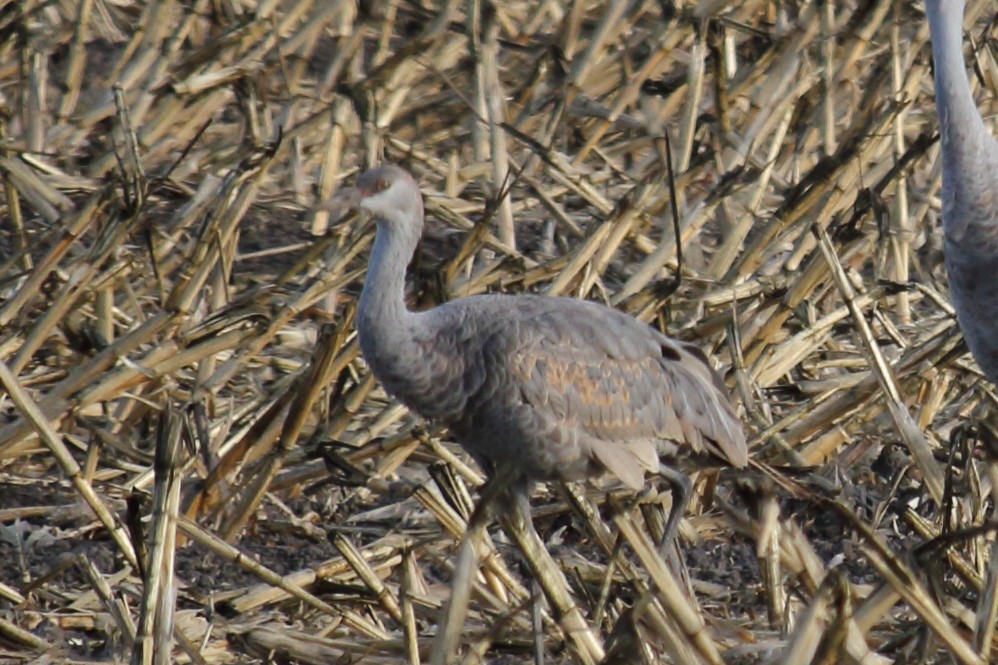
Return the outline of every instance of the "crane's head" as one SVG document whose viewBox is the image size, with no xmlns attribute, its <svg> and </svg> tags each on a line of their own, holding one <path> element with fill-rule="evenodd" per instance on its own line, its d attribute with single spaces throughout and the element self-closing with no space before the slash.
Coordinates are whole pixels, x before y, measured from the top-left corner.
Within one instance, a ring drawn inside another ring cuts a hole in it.
<svg viewBox="0 0 998 665">
<path fill-rule="evenodd" d="M 366 171 L 358 177 L 353 187 L 342 190 L 331 199 L 321 204 L 317 207 L 339 215 L 351 209 L 366 210 L 381 224 L 386 224 L 399 230 L 413 232 L 417 234 L 421 231 L 423 214 L 422 196 L 415 180 L 407 171 L 395 165 L 386 163 Z"/>
</svg>

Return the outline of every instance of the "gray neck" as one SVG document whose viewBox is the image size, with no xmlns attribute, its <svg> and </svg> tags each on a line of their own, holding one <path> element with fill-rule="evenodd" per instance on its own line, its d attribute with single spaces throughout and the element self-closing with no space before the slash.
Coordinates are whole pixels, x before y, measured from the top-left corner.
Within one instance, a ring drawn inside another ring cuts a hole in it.
<svg viewBox="0 0 998 665">
<path fill-rule="evenodd" d="M 974 102 L 968 81 L 962 46 L 962 21 L 964 6 L 963 0 L 926 0 L 925 5 L 930 28 L 934 66 L 935 95 L 941 133 L 942 157 L 944 161 L 944 189 L 953 193 L 964 173 L 982 168 L 980 160 L 985 145 L 992 143 Z M 946 180 L 954 181 L 949 185 Z"/>
<path fill-rule="evenodd" d="M 400 355 L 404 346 L 411 341 L 411 329 L 415 315 L 407 310 L 404 300 L 404 292 L 406 268 L 412 257 L 419 239 L 418 232 L 412 234 L 403 232 L 397 227 L 390 230 L 387 222 L 379 220 L 376 236 L 367 274 L 358 307 L 357 326 L 361 347 L 367 361 L 377 375 L 381 369 L 381 365 Z"/>
</svg>

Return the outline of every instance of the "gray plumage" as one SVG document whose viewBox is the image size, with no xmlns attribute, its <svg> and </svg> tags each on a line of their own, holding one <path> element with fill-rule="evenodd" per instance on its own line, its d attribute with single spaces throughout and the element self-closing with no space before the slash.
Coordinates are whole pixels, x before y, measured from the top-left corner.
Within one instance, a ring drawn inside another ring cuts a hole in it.
<svg viewBox="0 0 998 665">
<path fill-rule="evenodd" d="M 925 0 L 932 44 L 936 104 L 940 123 L 942 170 L 942 214 L 945 260 L 951 296 L 960 326 L 971 352 L 984 372 L 992 382 L 998 382 L 998 237 L 998 146 L 977 111 L 967 79 L 962 47 L 963 0 Z"/>
<path fill-rule="evenodd" d="M 364 358 L 389 393 L 424 417 L 447 425 L 459 443 L 491 473 L 516 477 L 525 487 L 532 480 L 577 480 L 610 472 L 633 489 L 642 487 L 646 471 L 661 472 L 679 494 L 673 507 L 684 511 L 688 482 L 672 468 L 660 468 L 660 458 L 683 467 L 707 457 L 740 468 L 748 463 L 746 440 L 723 383 L 698 348 L 669 338 L 624 313 L 598 304 L 567 298 L 526 295 L 485 295 L 458 299 L 424 312 L 410 312 L 403 303 L 405 272 L 421 234 L 423 222 L 422 196 L 416 183 L 406 171 L 388 164 L 362 174 L 355 185 L 324 208 L 358 207 L 369 211 L 377 221 L 376 237 L 357 313 L 357 327 Z"/>
</svg>

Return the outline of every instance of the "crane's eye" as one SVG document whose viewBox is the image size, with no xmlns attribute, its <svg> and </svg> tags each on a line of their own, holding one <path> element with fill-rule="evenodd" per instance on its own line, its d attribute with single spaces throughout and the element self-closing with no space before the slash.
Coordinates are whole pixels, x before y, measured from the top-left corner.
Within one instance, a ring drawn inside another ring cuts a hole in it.
<svg viewBox="0 0 998 665">
<path fill-rule="evenodd" d="M 390 187 L 390 183 L 387 179 L 381 178 L 376 181 L 375 186 L 376 191 L 380 192 L 386 190 Z"/>
</svg>

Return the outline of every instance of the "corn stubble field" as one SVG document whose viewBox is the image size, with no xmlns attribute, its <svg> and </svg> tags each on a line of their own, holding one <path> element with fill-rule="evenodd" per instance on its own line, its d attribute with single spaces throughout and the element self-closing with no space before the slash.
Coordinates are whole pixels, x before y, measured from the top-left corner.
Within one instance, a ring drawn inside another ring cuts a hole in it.
<svg viewBox="0 0 998 665">
<path fill-rule="evenodd" d="M 996 471 L 968 427 L 994 397 L 966 352 L 946 297 L 938 217 L 940 172 L 927 28 L 920 2 L 595 2 L 324 2 L 22 0 L 0 3 L 0 197 L 0 662 L 427 663 L 460 537 L 482 473 L 446 436 L 387 398 L 360 359 L 352 319 L 374 228 L 363 218 L 335 227 L 309 209 L 367 166 L 387 158 L 413 171 L 426 194 L 427 233 L 410 271 L 412 307 L 487 291 L 565 294 L 609 303 L 708 351 L 738 400 L 754 458 L 781 471 L 702 475 L 681 539 L 690 579 L 676 581 L 647 544 L 662 520 L 658 499 L 638 505 L 614 483 L 540 487 L 533 501 L 535 524 L 565 575 L 576 610 L 566 615 L 540 600 L 520 552 L 493 525 L 463 633 L 460 662 L 559 662 L 785 663 L 987 662 L 993 655 L 997 566 L 991 564 L 989 523 Z M 994 3 L 969 0 L 967 50 L 980 107 L 987 119 L 997 87 Z M 664 135 L 670 138 L 682 252 L 681 283 L 672 291 L 678 261 Z"/>
</svg>

